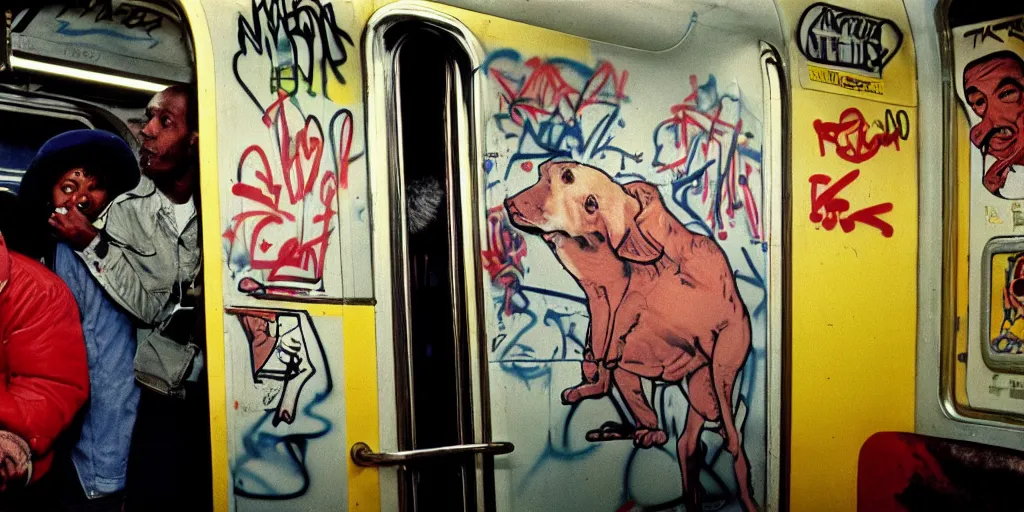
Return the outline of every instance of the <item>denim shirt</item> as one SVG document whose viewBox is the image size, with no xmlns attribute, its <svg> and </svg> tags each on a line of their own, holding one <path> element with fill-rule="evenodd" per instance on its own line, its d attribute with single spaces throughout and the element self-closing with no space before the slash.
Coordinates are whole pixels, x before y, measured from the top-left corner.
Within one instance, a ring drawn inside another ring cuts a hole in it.
<svg viewBox="0 0 1024 512">
<path fill-rule="evenodd" d="M 91 498 L 120 491 L 124 488 L 130 444 L 138 407 L 140 390 L 136 385 L 133 366 L 136 348 L 136 330 L 128 314 L 114 304 L 88 270 L 85 263 L 67 245 L 59 244 L 56 249 L 53 265 L 55 273 L 67 284 L 79 307 L 88 360 L 90 397 L 86 405 L 80 437 L 72 451 L 72 459 L 85 495 Z"/>
</svg>

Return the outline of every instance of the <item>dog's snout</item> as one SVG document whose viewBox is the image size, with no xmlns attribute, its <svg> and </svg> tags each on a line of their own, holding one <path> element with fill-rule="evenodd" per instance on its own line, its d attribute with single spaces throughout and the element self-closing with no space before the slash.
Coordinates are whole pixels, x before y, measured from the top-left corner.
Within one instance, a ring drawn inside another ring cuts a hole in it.
<svg viewBox="0 0 1024 512">
<path fill-rule="evenodd" d="M 504 205 L 506 212 L 509 217 L 516 217 L 522 215 L 514 200 L 511 198 L 505 199 Z"/>
<path fill-rule="evenodd" d="M 508 218 L 512 225 L 523 231 L 534 233 L 541 233 L 540 229 L 537 225 L 534 216 L 540 211 L 528 201 L 516 201 L 517 196 L 505 200 L 504 205 Z M 521 208 L 525 208 L 525 214 L 523 209 Z"/>
</svg>

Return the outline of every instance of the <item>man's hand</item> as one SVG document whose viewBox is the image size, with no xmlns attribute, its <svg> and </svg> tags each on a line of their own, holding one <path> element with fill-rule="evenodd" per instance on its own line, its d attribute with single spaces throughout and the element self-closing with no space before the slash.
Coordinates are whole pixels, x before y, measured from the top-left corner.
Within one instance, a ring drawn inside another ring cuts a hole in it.
<svg viewBox="0 0 1024 512">
<path fill-rule="evenodd" d="M 20 437 L 8 431 L 0 431 L 0 492 L 26 485 L 31 463 L 31 453 L 28 444 Z"/>
<path fill-rule="evenodd" d="M 50 225 L 55 231 L 58 237 L 70 245 L 74 250 L 80 251 L 86 248 L 98 234 L 98 230 L 92 225 L 82 212 L 76 208 L 72 207 L 64 214 L 57 212 L 52 213 L 48 221 Z"/>
</svg>

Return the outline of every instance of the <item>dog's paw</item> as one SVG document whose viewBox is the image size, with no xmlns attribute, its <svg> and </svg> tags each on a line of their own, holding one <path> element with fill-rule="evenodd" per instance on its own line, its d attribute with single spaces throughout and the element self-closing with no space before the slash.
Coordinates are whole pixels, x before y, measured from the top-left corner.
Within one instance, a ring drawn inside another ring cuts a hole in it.
<svg viewBox="0 0 1024 512">
<path fill-rule="evenodd" d="M 576 387 L 571 387 L 562 391 L 561 396 L 561 403 L 564 405 L 570 405 L 580 401 L 581 399 L 580 395 Z"/>
<path fill-rule="evenodd" d="M 627 440 L 632 438 L 635 432 L 634 426 L 627 424 L 623 424 L 612 421 L 607 421 L 600 428 L 587 432 L 586 437 L 587 441 L 592 442 L 599 442 L 617 440 Z"/>
<path fill-rule="evenodd" d="M 664 445 L 668 439 L 667 435 L 663 430 L 657 429 L 648 429 L 641 427 L 642 428 L 637 428 L 634 434 L 634 444 L 639 447 L 643 448 L 647 448 Z"/>
<path fill-rule="evenodd" d="M 589 396 L 584 392 L 588 391 L 588 388 L 594 386 L 591 384 L 581 384 L 583 385 L 574 386 L 563 390 L 561 397 L 562 405 L 571 405 L 579 402 L 587 398 Z"/>
</svg>

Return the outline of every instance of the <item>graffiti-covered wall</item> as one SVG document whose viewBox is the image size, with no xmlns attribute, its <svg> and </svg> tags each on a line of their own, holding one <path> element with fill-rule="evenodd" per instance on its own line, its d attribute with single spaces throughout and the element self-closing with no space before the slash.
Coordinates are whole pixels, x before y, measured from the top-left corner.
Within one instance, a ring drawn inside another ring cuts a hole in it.
<svg viewBox="0 0 1024 512">
<path fill-rule="evenodd" d="M 764 507 L 766 492 L 766 423 L 767 248 L 763 162 L 765 107 L 758 41 L 713 28 L 718 20 L 694 12 L 685 38 L 679 46 L 655 57 L 516 25 L 520 39 L 483 39 L 487 57 L 476 71 L 485 89 L 486 124 L 484 169 L 487 216 L 482 258 L 489 297 L 486 312 L 493 439 L 514 441 L 516 449 L 496 472 L 500 510 L 660 510 L 700 501 L 706 510 Z"/>
<path fill-rule="evenodd" d="M 637 510 L 702 504 L 705 509 L 755 509 L 766 505 L 768 480 L 767 351 L 769 301 L 764 72 L 759 38 L 724 29 L 740 19 L 731 10 L 695 9 L 681 44 L 660 54 L 633 51 L 437 5 L 467 27 L 482 49 L 472 73 L 483 113 L 480 193 L 487 216 L 479 238 L 487 325 L 482 341 L 489 364 L 489 404 L 493 439 L 512 441 L 517 449 L 496 462 L 495 485 L 499 510 Z M 348 317 L 322 303 L 370 298 L 371 282 L 363 83 L 357 58 L 367 11 L 345 3 L 255 0 L 240 12 L 209 8 L 212 34 L 230 34 L 237 46 L 217 50 L 218 108 L 252 122 L 220 127 L 221 207 L 231 482 L 235 507 L 240 510 L 325 508 L 352 501 L 344 484 L 346 447 L 364 439 L 348 435 L 355 396 L 346 392 L 355 361 L 349 357 Z M 392 338 L 383 334 L 377 349 L 391 352 Z"/>
<path fill-rule="evenodd" d="M 358 43 L 361 25 L 350 4 L 313 1 L 255 0 L 233 7 L 223 2 L 206 6 L 209 29 L 214 39 L 219 133 L 220 237 L 224 296 L 224 345 L 226 365 L 230 502 L 235 510 L 340 510 L 348 507 L 347 451 L 350 401 L 346 357 L 359 344 L 374 346 L 372 331 L 351 338 L 352 317 L 341 304 L 372 298 L 361 70 Z M 368 396 L 353 398 L 376 405 L 376 394 L 371 386 Z M 371 432 L 376 436 L 376 421 L 368 417 Z"/>
</svg>

